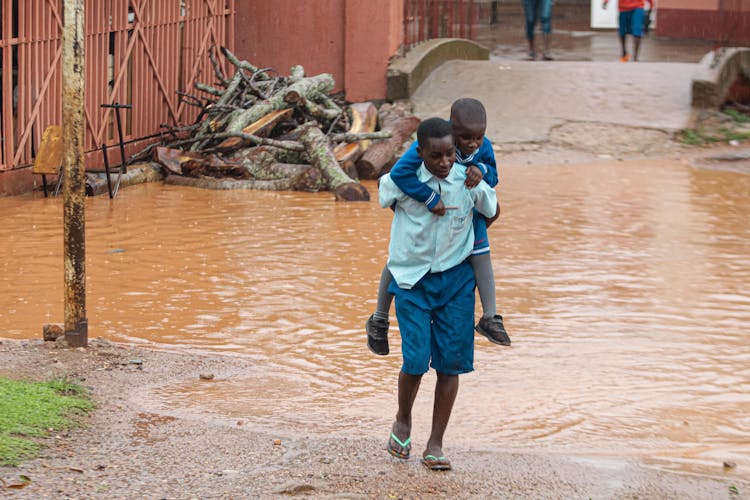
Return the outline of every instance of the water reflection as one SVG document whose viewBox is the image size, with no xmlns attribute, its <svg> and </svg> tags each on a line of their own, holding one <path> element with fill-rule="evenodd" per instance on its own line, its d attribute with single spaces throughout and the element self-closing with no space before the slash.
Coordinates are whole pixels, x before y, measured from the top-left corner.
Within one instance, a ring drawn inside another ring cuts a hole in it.
<svg viewBox="0 0 750 500">
<path fill-rule="evenodd" d="M 504 168 L 500 191 L 503 216 L 490 232 L 500 307 L 514 343 L 504 350 L 477 338 L 476 372 L 464 378 L 447 440 L 481 449 L 531 449 L 587 455 L 635 455 L 664 467 L 713 473 L 725 458 L 736 461 L 739 476 L 750 467 L 750 291 L 750 177 L 736 173 L 695 170 L 673 162 Z M 225 375 L 210 383 L 172 387 L 159 392 L 166 406 L 199 406 L 221 418 L 240 418 L 259 426 L 284 421 L 292 430 L 367 436 L 387 428 L 395 408 L 395 382 L 399 357 L 376 358 L 364 348 L 363 322 L 374 307 L 377 282 L 385 257 L 391 214 L 374 204 L 333 203 L 329 194 L 217 192 L 149 184 L 124 190 L 114 202 L 101 197 L 87 200 L 88 311 L 91 336 L 235 353 L 255 360 L 258 373 L 241 377 Z M 13 338 L 38 337 L 43 322 L 62 321 L 62 242 L 60 199 L 0 198 L 6 222 L 0 231 L 4 252 L 0 282 L 0 331 Z M 416 403 L 416 426 L 427 434 L 432 375 Z M 393 334 L 392 351 L 398 351 L 398 335 Z"/>
</svg>

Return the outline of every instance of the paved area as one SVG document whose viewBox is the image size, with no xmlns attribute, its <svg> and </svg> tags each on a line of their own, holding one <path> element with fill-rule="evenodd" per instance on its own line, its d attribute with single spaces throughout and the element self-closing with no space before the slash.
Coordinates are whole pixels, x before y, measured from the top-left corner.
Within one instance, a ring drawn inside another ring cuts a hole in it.
<svg viewBox="0 0 750 500">
<path fill-rule="evenodd" d="M 554 127 L 569 122 L 586 122 L 651 128 L 671 132 L 688 126 L 691 120 L 690 91 L 692 77 L 697 71 L 699 62 L 713 47 L 711 42 L 668 39 L 651 34 L 643 38 L 641 60 L 637 63 L 619 63 L 619 41 L 615 30 L 590 30 L 588 8 L 561 4 L 553 10 L 553 61 L 526 61 L 527 50 L 523 26 L 523 14 L 519 3 L 502 4 L 498 24 L 478 27 L 476 40 L 490 49 L 490 61 L 448 61 L 434 71 L 412 97 L 416 114 L 423 118 L 429 116 L 447 116 L 452 101 L 463 96 L 473 96 L 484 102 L 489 114 L 487 135 L 496 143 L 535 142 L 544 141 Z"/>
<path fill-rule="evenodd" d="M 553 127 L 569 122 L 583 122 L 606 123 L 674 131 L 687 126 L 691 118 L 690 87 L 692 76 L 697 69 L 697 64 L 685 63 L 651 63 L 625 64 L 617 62 L 573 62 L 563 61 L 541 62 L 516 61 L 500 62 L 492 61 L 449 61 L 437 68 L 417 90 L 412 97 L 415 113 L 422 118 L 430 116 L 448 116 L 451 103 L 459 97 L 472 96 L 482 101 L 486 106 L 489 118 L 487 136 L 496 143 L 545 141 Z"/>
</svg>

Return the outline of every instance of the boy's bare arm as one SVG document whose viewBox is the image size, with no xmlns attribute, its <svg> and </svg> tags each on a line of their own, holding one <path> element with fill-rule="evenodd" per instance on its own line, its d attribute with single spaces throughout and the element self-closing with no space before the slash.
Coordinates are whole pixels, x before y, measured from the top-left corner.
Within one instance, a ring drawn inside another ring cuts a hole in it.
<svg viewBox="0 0 750 500">
<path fill-rule="evenodd" d="M 496 211 L 494 216 L 490 218 L 486 218 L 487 224 L 487 228 L 488 228 L 499 218 L 500 212 L 500 208 L 499 201 L 497 204 Z"/>
</svg>

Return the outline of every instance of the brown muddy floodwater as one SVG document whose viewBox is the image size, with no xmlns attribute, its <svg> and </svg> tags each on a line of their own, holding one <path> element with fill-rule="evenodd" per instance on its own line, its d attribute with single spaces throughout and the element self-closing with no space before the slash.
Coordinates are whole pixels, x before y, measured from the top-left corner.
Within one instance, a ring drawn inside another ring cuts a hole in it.
<svg viewBox="0 0 750 500">
<path fill-rule="evenodd" d="M 490 232 L 499 303 L 514 346 L 502 349 L 477 336 L 475 372 L 464 377 L 446 442 L 476 449 L 570 454 L 585 457 L 626 456 L 669 469 L 720 475 L 722 460 L 737 462 L 736 474 L 747 477 L 750 466 L 750 175 L 696 169 L 677 163 L 650 161 L 595 165 L 503 168 L 500 192 L 503 216 Z M 165 408 L 187 411 L 199 410 L 219 419 L 239 419 L 260 427 L 283 424 L 291 432 L 385 437 L 395 410 L 395 383 L 401 356 L 376 357 L 366 349 L 363 324 L 375 305 L 377 281 L 385 261 L 391 213 L 375 203 L 335 203 L 329 193 L 219 192 L 160 185 L 146 185 L 124 189 L 113 202 L 103 197 L 87 199 L 87 253 L 89 334 L 116 341 L 245 355 L 256 362 L 256 374 L 218 374 L 214 382 L 167 387 L 157 393 Z M 35 197 L 0 198 L 2 255 L 0 266 L 0 336 L 20 339 L 40 336 L 42 323 L 63 321 L 61 200 Z M 422 443 L 428 432 L 434 374 L 428 375 L 417 401 L 415 431 Z M 398 352 L 397 324 L 392 314 L 392 351 Z M 375 183 L 367 185 L 376 199 Z"/>
</svg>

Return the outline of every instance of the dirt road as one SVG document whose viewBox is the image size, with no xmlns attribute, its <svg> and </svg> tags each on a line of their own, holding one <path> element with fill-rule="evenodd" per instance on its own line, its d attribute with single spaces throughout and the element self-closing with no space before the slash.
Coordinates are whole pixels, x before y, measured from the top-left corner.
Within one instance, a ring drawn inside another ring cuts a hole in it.
<svg viewBox="0 0 750 500">
<path fill-rule="evenodd" d="M 353 440 L 339 434 L 323 438 L 289 434 L 282 426 L 270 433 L 259 431 L 241 421 L 228 424 L 206 415 L 161 411 L 153 390 L 166 384 L 199 379 L 201 373 L 212 373 L 218 378 L 238 377 L 253 368 L 249 360 L 188 352 L 166 352 L 112 344 L 95 338 L 87 349 L 67 349 L 39 341 L 1 341 L 0 346 L 0 375 L 45 378 L 54 375 L 65 375 L 90 388 L 99 405 L 86 428 L 62 434 L 54 433 L 41 457 L 16 468 L 0 467 L 0 478 L 12 485 L 21 474 L 30 477 L 31 483 L 23 489 L 3 491 L 12 498 L 281 498 L 293 495 L 329 498 L 742 498 L 750 489 L 750 483 L 727 477 L 714 478 L 674 474 L 648 468 L 629 460 L 523 454 L 503 450 L 449 449 L 455 470 L 448 473 L 428 472 L 414 456 L 404 463 L 391 458 L 385 451 L 385 435 Z"/>
</svg>

